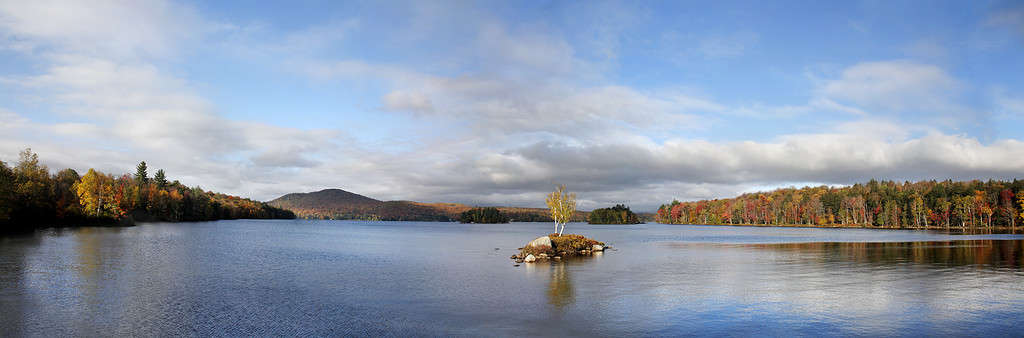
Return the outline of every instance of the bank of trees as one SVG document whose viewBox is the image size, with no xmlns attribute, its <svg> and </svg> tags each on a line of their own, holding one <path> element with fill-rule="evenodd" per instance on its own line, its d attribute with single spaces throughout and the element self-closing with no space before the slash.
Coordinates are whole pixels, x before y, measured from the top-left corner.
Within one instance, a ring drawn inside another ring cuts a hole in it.
<svg viewBox="0 0 1024 338">
<path fill-rule="evenodd" d="M 12 167 L 0 160 L 0 232 L 28 230 L 39 227 L 110 224 L 132 219 L 162 221 L 195 221 L 248 218 L 295 218 L 291 212 L 248 199 L 206 191 L 198 187 L 188 187 L 177 181 L 169 182 L 163 169 L 150 178 L 145 162 L 140 163 L 133 175 L 127 174 L 116 176 L 89 169 L 83 176 L 71 169 L 65 169 L 53 174 L 39 162 L 38 155 L 27 149 L 20 153 L 18 162 Z"/>
<path fill-rule="evenodd" d="M 637 224 L 641 223 L 638 216 L 630 210 L 630 208 L 622 204 L 618 204 L 610 208 L 600 208 L 592 211 L 589 216 L 588 222 L 591 224 Z"/>
<path fill-rule="evenodd" d="M 498 223 L 510 223 L 510 218 L 502 213 L 496 207 L 487 207 L 481 208 L 477 208 L 474 208 L 461 213 L 459 219 L 461 223 L 489 223 L 493 224 Z"/>
<path fill-rule="evenodd" d="M 684 202 L 676 201 L 660 206 L 655 219 L 662 223 L 691 224 L 829 225 L 862 225 L 895 228 L 978 228 L 1019 227 L 1024 215 L 1024 181 L 942 181 L 898 182 L 873 180 L 867 183 L 838 188 L 824 186 L 778 189 L 770 192 L 750 193 L 735 198 Z"/>
</svg>

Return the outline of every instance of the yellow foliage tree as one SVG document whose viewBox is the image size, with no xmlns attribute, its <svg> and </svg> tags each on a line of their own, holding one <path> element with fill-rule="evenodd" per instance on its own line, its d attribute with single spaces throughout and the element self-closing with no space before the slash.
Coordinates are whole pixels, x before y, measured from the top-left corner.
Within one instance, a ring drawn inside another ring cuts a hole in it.
<svg viewBox="0 0 1024 338">
<path fill-rule="evenodd" d="M 113 186 L 113 179 L 97 172 L 93 169 L 89 169 L 87 173 L 74 186 L 75 191 L 79 198 L 80 203 L 83 207 L 86 214 L 96 217 L 112 216 L 116 216 L 120 215 L 120 211 L 114 199 Z"/>
<path fill-rule="evenodd" d="M 1019 191 L 1017 194 L 1018 199 L 1018 203 L 1019 203 L 1022 210 L 1021 214 L 1020 215 L 1021 218 L 1024 218 L 1024 191 Z"/>
<path fill-rule="evenodd" d="M 566 185 L 559 185 L 555 191 L 549 194 L 546 200 L 546 203 L 550 210 L 555 224 L 555 230 L 560 236 L 564 231 L 565 225 L 572 217 L 576 210 L 576 193 L 566 193 Z M 561 225 L 561 230 L 559 230 L 559 225 Z"/>
</svg>

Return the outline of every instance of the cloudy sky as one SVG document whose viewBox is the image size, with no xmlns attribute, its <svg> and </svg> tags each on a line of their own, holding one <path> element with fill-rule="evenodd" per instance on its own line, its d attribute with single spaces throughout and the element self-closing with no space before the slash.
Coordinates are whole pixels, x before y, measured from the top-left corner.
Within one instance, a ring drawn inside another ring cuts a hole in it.
<svg viewBox="0 0 1024 338">
<path fill-rule="evenodd" d="M 299 1 L 263 4 L 250 1 L 217 2 L 0 0 L 0 161 L 15 162 L 19 150 L 30 146 L 50 167 L 125 173 L 143 160 L 186 184 L 267 201 L 283 194 L 336 187 L 377 198 L 543 207 L 543 195 L 560 182 L 579 194 L 582 210 L 623 202 L 645 211 L 667 201 L 727 197 L 743 192 L 802 184 L 848 184 L 871 179 L 1024 178 L 1024 3 L 983 1 L 669 2 L 530 1 L 478 2 Z"/>
</svg>

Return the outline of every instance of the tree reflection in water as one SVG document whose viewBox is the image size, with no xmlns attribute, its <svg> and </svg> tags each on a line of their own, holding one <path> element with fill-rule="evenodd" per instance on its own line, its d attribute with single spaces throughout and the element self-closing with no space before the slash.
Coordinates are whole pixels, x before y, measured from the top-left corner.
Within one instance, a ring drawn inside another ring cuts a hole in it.
<svg viewBox="0 0 1024 338">
<path fill-rule="evenodd" d="M 959 240 L 957 241 L 894 242 L 822 242 L 800 243 L 745 244 L 734 246 L 764 250 L 772 250 L 794 253 L 809 254 L 808 259 L 816 258 L 826 262 L 848 262 L 874 264 L 908 263 L 947 266 L 967 266 L 971 265 L 998 268 L 1006 268 L 1020 270 L 1024 265 L 1024 241 L 1018 240 Z"/>
<path fill-rule="evenodd" d="M 568 305 L 574 304 L 575 298 L 575 291 L 571 281 L 569 269 L 567 268 L 568 263 L 562 262 L 551 262 L 550 279 L 547 292 L 549 304 L 554 305 L 556 308 L 561 309 Z"/>
</svg>

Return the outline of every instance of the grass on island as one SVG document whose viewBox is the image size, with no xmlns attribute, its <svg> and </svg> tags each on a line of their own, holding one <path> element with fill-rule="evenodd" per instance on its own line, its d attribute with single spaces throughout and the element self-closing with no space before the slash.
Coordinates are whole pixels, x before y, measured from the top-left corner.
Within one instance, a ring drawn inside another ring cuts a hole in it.
<svg viewBox="0 0 1024 338">
<path fill-rule="evenodd" d="M 553 246 L 547 246 L 531 247 L 527 245 L 521 249 L 519 257 L 525 257 L 531 254 L 538 256 L 543 253 L 549 256 L 553 256 L 570 257 L 580 255 L 580 250 L 591 250 L 594 245 L 605 245 L 604 243 L 586 237 L 581 235 L 573 234 L 564 234 L 560 235 L 556 233 L 548 234 Z"/>
</svg>

